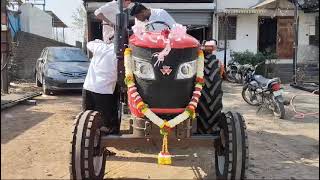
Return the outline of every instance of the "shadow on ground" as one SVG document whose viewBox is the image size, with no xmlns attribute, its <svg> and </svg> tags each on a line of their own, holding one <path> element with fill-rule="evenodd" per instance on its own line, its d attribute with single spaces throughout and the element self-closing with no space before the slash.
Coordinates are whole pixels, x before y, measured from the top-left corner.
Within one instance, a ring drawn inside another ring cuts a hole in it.
<svg viewBox="0 0 320 180">
<path fill-rule="evenodd" d="M 54 113 L 44 112 L 40 112 L 29 110 L 31 106 L 25 105 L 16 105 L 16 106 L 10 109 L 2 111 L 1 114 L 1 144 L 5 144 L 11 140 L 18 136 L 27 130 L 31 128 L 41 122 L 44 121 Z M 26 118 L 13 118 L 18 114 L 25 114 L 29 115 L 24 117 Z"/>
</svg>

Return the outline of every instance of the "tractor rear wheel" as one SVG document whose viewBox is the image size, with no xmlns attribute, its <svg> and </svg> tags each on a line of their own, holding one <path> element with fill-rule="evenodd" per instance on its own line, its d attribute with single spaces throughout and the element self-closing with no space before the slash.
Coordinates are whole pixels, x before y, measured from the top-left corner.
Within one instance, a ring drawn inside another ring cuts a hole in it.
<svg viewBox="0 0 320 180">
<path fill-rule="evenodd" d="M 220 119 L 223 105 L 222 104 L 222 99 L 223 93 L 221 88 L 222 82 L 220 71 L 219 60 L 217 60 L 215 55 L 210 55 L 205 58 L 204 76 L 205 84 L 201 93 L 202 93 L 197 109 L 197 132 L 200 134 L 209 134 L 214 133 L 217 124 Z"/>
<path fill-rule="evenodd" d="M 106 161 L 106 154 L 104 154 L 103 149 L 100 145 L 101 139 L 100 127 L 102 126 L 102 120 L 101 115 L 96 111 L 88 110 L 79 114 L 76 118 L 74 123 L 74 127 L 71 152 L 70 165 L 70 173 L 71 179 L 82 179 L 91 180 L 93 179 L 102 180 L 104 176 Z"/>
<path fill-rule="evenodd" d="M 246 171 L 248 167 L 248 158 L 249 154 L 248 149 L 248 140 L 246 131 L 246 127 L 244 119 L 239 113 L 227 112 L 221 119 L 218 126 L 219 126 L 220 138 L 214 141 L 215 151 L 215 168 L 217 179 L 246 179 Z"/>
</svg>

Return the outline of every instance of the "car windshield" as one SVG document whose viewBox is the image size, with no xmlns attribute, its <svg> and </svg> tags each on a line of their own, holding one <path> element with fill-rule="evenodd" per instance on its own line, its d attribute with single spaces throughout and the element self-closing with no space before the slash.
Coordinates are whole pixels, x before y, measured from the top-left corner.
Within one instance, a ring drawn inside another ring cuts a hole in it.
<svg viewBox="0 0 320 180">
<path fill-rule="evenodd" d="M 53 48 L 55 49 L 50 49 L 48 53 L 48 60 L 53 61 L 60 61 L 58 62 L 65 61 L 63 62 L 68 61 L 72 62 L 79 61 L 88 61 L 88 59 L 84 52 L 80 49 L 64 48 Z"/>
</svg>

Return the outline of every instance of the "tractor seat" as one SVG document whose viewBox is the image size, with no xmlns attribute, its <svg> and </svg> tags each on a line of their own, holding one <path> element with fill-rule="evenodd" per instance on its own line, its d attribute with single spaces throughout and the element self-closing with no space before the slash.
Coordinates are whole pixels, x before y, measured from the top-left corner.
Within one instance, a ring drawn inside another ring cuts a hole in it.
<svg viewBox="0 0 320 180">
<path fill-rule="evenodd" d="M 275 82 L 279 82 L 279 79 L 277 78 L 269 79 L 264 77 L 260 75 L 255 75 L 254 78 L 262 88 L 267 89 L 270 84 Z"/>
</svg>

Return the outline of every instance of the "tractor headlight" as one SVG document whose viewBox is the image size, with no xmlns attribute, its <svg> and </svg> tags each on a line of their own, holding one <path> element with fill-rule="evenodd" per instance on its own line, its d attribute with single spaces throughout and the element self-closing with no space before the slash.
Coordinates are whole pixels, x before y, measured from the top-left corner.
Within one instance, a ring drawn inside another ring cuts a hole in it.
<svg viewBox="0 0 320 180">
<path fill-rule="evenodd" d="M 133 57 L 134 63 L 134 74 L 139 78 L 143 79 L 154 80 L 155 78 L 154 69 L 153 71 L 153 66 L 149 63 L 142 59 L 135 57 Z"/>
<path fill-rule="evenodd" d="M 192 78 L 196 73 L 197 67 L 196 60 L 188 62 L 187 62 L 180 65 L 178 71 L 177 75 L 177 79 L 185 79 Z"/>
</svg>

